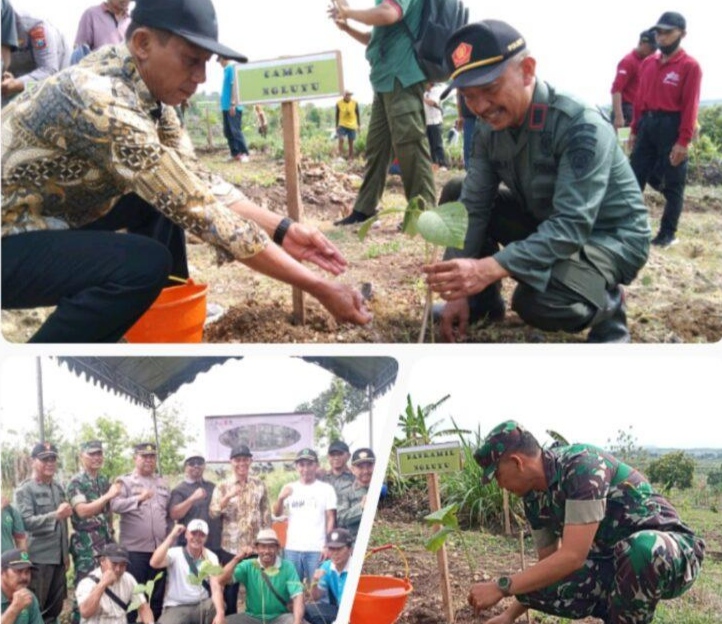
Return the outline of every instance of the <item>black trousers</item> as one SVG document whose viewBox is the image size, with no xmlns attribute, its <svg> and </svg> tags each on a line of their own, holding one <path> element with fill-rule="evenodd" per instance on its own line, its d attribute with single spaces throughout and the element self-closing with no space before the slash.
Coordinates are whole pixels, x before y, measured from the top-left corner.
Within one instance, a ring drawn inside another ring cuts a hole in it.
<svg viewBox="0 0 722 624">
<path fill-rule="evenodd" d="M 683 200 L 688 164 L 688 159 L 675 167 L 669 161 L 670 152 L 678 139 L 680 118 L 679 113 L 656 112 L 646 112 L 640 121 L 638 132 L 630 162 L 642 192 L 648 182 L 663 195 L 666 201 L 660 226 L 660 234 L 673 236 L 676 232 L 683 207 Z"/>
<path fill-rule="evenodd" d="M 67 343 L 117 342 L 152 303 L 166 284 L 169 274 L 187 279 L 188 271 L 184 230 L 136 195 L 132 194 L 126 196 L 104 217 L 82 228 L 74 230 L 48 230 L 24 233 L 5 237 L 2 241 L 2 309 L 17 309 L 51 306 L 57 307 L 29 342 Z M 116 233 L 123 228 L 128 233 Z"/>
<path fill-rule="evenodd" d="M 435 125 L 427 125 L 426 127 L 427 137 L 429 142 L 431 155 L 433 163 L 444 167 L 449 167 L 444 149 L 442 131 L 442 124 L 437 124 Z"/>
<path fill-rule="evenodd" d="M 33 570 L 29 587 L 38 600 L 42 618 L 46 624 L 52 624 L 61 613 L 67 592 L 66 567 L 62 564 L 36 564 L 36 569 Z"/>
<path fill-rule="evenodd" d="M 519 280 L 512 297 L 512 308 L 525 323 L 544 331 L 563 331 L 573 333 L 579 332 L 589 327 L 597 312 L 607 306 L 607 293 L 615 289 L 621 280 L 621 273 L 613 257 L 604 249 L 591 245 L 585 245 L 570 258 L 557 262 L 552 268 L 551 278 L 545 291 L 541 292 Z M 524 239 L 536 231 L 539 223 L 519 205 L 508 189 L 500 188 L 494 204 L 487 232 L 488 237 L 481 249 L 480 258 L 491 256 L 498 251 L 500 244 L 505 246 L 512 242 Z M 472 320 L 492 308 L 496 299 L 500 299 L 500 283 L 496 282 L 479 293 L 468 297 Z M 460 197 L 463 177 L 453 179 L 444 186 L 439 203 L 454 201 Z"/>
<path fill-rule="evenodd" d="M 149 599 L 149 603 L 154 616 L 154 620 L 158 621 L 162 612 L 166 581 L 166 573 L 162 570 L 157 570 L 149 565 L 152 553 L 148 552 L 129 551 L 129 563 L 127 567 L 127 572 L 131 574 L 139 584 L 144 584 L 154 579 L 159 575 L 158 579 L 154 581 L 153 591 Z M 128 622 L 135 623 L 138 617 L 138 612 L 135 610 L 128 614 Z"/>
<path fill-rule="evenodd" d="M 225 615 L 232 615 L 237 613 L 237 605 L 240 586 L 238 582 L 233 582 L 226 585 L 224 589 Z M 220 566 L 224 566 L 233 559 L 234 555 L 222 549 L 217 552 L 219 559 Z"/>
</svg>

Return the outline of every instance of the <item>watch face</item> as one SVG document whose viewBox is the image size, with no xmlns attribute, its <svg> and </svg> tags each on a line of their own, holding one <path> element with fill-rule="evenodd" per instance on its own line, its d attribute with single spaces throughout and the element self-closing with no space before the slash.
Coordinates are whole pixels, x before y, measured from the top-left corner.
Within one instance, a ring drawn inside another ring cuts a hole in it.
<svg viewBox="0 0 722 624">
<path fill-rule="evenodd" d="M 497 584 L 500 589 L 505 592 L 509 591 L 509 590 L 511 586 L 511 579 L 506 576 L 502 576 L 504 577 L 500 577 L 497 581 Z"/>
</svg>

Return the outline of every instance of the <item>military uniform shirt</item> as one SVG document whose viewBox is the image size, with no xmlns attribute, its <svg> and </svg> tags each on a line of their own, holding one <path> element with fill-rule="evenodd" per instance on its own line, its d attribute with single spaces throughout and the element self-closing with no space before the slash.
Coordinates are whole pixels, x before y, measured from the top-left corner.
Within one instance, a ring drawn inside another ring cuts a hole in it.
<svg viewBox="0 0 722 624">
<path fill-rule="evenodd" d="M 353 473 L 348 469 L 336 476 L 332 471 L 327 472 L 324 476 L 318 479 L 332 485 L 338 497 L 340 497 L 342 491 L 352 486 L 355 480 Z"/>
<path fill-rule="evenodd" d="M 28 555 L 33 563 L 38 564 L 58 565 L 62 563 L 68 554 L 68 529 L 66 520 L 58 521 L 55 515 L 58 506 L 67 500 L 63 489 L 56 481 L 46 484 L 31 478 L 22 482 L 15 492 L 15 505 L 23 520 L 28 536 Z"/>
<path fill-rule="evenodd" d="M 161 105 L 155 101 L 142 79 L 126 45 L 105 47 L 86 57 L 78 64 L 43 81 L 33 94 L 23 93 L 4 109 L 2 119 L 2 236 L 35 230 L 76 228 L 91 223 L 106 214 L 123 195 L 135 193 L 183 228 L 238 259 L 248 258 L 262 251 L 269 242 L 267 234 L 254 222 L 239 216 L 227 207 L 244 197 L 237 189 L 205 169 L 195 156 L 190 138 L 181 126 L 173 107 Z"/>
<path fill-rule="evenodd" d="M 1 513 L 2 531 L 2 542 L 1 547 L 3 553 L 7 550 L 11 550 L 15 548 L 15 538 L 22 538 L 26 536 L 25 528 L 21 517 L 16 508 L 9 504 L 3 508 Z"/>
<path fill-rule="evenodd" d="M 626 157 L 619 147 L 611 124 L 595 109 L 586 106 L 567 96 L 559 95 L 547 83 L 537 80 L 530 109 L 521 128 L 495 131 L 480 119 L 476 126 L 468 173 L 464 181 L 461 198 L 469 214 L 469 225 L 463 250 L 447 249 L 446 258 L 480 257 L 499 184 L 503 182 L 510 190 L 516 200 L 539 224 L 536 232 L 524 239 L 512 242 L 493 256 L 515 278 L 542 292 L 546 290 L 554 263 L 569 258 L 588 243 L 605 249 L 617 260 L 623 283 L 630 283 L 646 260 L 650 242 L 650 232 L 647 213 L 638 184 Z"/>
<path fill-rule="evenodd" d="M 368 488 L 355 482 L 340 492 L 339 497 L 337 511 L 337 526 L 348 529 L 355 538 L 361 521 L 363 510 L 362 500 L 367 494 Z"/>
<path fill-rule="evenodd" d="M 16 619 L 14 624 L 44 624 L 41 614 L 38 601 L 33 593 L 31 605 L 22 610 Z M 5 612 L 11 603 L 3 592 L 1 598 L 2 600 L 0 613 L 5 613 Z"/>
<path fill-rule="evenodd" d="M 547 491 L 532 491 L 523 498 L 525 514 L 531 526 L 538 549 L 554 544 L 561 537 L 565 524 L 600 523 L 590 551 L 590 555 L 611 556 L 616 543 L 641 530 L 652 530 L 683 533 L 692 535 L 692 531 L 682 523 L 676 511 L 666 499 L 657 493 L 641 474 L 604 451 L 591 445 L 577 444 L 543 451 L 543 462 L 547 485 Z"/>
<path fill-rule="evenodd" d="M 91 477 L 87 472 L 83 471 L 74 476 L 67 485 L 67 495 L 73 510 L 71 517 L 71 523 L 75 532 L 90 532 L 102 535 L 104 539 L 103 544 L 107 543 L 111 533 L 112 528 L 109 523 L 110 504 L 106 504 L 104 511 L 94 516 L 82 518 L 75 512 L 78 504 L 92 503 L 107 493 L 110 487 L 108 478 L 99 474 L 97 478 Z"/>
<path fill-rule="evenodd" d="M 142 552 L 153 552 L 164 540 L 171 528 L 171 523 L 168 514 L 170 492 L 164 479 L 156 475 L 145 477 L 134 472 L 117 479 L 123 486 L 120 494 L 111 501 L 111 510 L 120 514 L 120 541 L 129 551 Z M 153 489 L 155 494 L 149 499 L 139 503 L 139 495 L 143 489 Z"/>
<path fill-rule="evenodd" d="M 403 88 L 424 81 L 425 76 L 418 63 L 413 48 L 413 41 L 401 20 L 392 25 L 373 27 L 370 41 L 366 50 L 366 58 L 371 65 L 370 80 L 374 91 L 378 93 L 393 93 L 395 80 L 398 80 Z M 375 0 L 375 5 L 386 4 L 394 7 L 411 32 L 416 34 L 420 25 L 423 0 Z"/>
<path fill-rule="evenodd" d="M 44 20 L 19 12 L 18 31 L 18 50 L 12 53 L 11 73 L 27 86 L 31 82 L 38 82 L 47 78 L 65 68 L 69 65 L 71 50 L 64 37 L 58 28 Z"/>
</svg>

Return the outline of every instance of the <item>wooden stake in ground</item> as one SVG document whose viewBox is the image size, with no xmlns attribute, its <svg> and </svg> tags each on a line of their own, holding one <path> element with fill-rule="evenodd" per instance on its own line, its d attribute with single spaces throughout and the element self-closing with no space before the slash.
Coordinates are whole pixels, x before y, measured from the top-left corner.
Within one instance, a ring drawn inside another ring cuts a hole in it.
<svg viewBox="0 0 722 624">
<path fill-rule="evenodd" d="M 282 102 L 282 117 L 287 205 L 288 214 L 294 221 L 301 222 L 303 210 L 300 187 L 300 126 L 298 102 Z M 305 325 L 305 312 L 303 290 L 293 287 L 293 316 L 295 324 Z"/>
<path fill-rule="evenodd" d="M 437 552 L 437 562 L 439 571 L 443 605 L 447 620 L 449 624 L 453 624 L 454 620 L 454 612 L 451 597 L 451 592 L 448 565 L 448 559 L 445 544 Z M 437 473 L 429 473 L 427 476 L 427 485 L 430 509 L 432 513 L 440 509 L 439 479 Z M 437 524 L 433 529 L 437 531 L 440 527 Z"/>
</svg>

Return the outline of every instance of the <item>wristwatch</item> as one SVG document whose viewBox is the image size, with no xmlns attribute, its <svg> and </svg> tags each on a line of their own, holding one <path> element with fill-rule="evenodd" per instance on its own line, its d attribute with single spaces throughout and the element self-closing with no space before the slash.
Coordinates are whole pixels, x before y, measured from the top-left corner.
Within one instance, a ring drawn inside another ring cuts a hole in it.
<svg viewBox="0 0 722 624">
<path fill-rule="evenodd" d="M 512 581 L 510 577 L 506 576 L 502 576 L 497 579 L 496 584 L 504 596 L 507 597 L 511 595 L 511 589 Z"/>
</svg>

